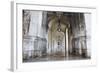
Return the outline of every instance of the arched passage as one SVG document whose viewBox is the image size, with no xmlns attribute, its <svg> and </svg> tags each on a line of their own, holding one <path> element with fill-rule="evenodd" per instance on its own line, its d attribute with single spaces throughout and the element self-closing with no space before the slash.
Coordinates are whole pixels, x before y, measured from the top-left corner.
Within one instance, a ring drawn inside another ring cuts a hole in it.
<svg viewBox="0 0 100 73">
<path fill-rule="evenodd" d="M 88 23 L 89 24 L 91 23 L 87 21 L 86 22 L 85 24 L 85 19 L 89 19 L 90 15 L 85 15 L 86 17 L 84 18 L 84 13 L 76 13 L 70 12 L 48 11 L 29 11 L 25 10 L 24 12 L 23 10 L 23 61 L 38 61 L 59 60 L 66 59 L 70 60 L 75 59 L 85 59 L 90 58 L 91 54 L 90 49 L 90 45 L 91 43 L 89 35 L 90 35 L 90 29 L 87 30 L 87 27 L 88 28 L 90 28 L 90 25 L 87 26 Z"/>
<path fill-rule="evenodd" d="M 68 21 L 65 20 L 63 16 L 61 17 L 63 20 L 64 21 L 59 21 L 59 19 L 56 15 L 54 18 L 53 16 L 53 19 L 49 21 L 48 26 L 49 26 L 48 33 L 48 39 L 47 43 L 48 41 L 48 46 L 47 51 L 48 55 L 53 57 L 57 58 L 57 56 L 60 58 L 64 58 L 62 59 L 68 58 L 68 25 L 69 27 Z"/>
</svg>

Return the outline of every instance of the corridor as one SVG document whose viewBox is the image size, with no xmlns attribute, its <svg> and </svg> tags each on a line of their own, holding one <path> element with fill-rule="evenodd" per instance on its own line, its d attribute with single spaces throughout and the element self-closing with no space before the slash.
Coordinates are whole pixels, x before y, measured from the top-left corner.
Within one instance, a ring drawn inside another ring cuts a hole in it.
<svg viewBox="0 0 100 73">
<path fill-rule="evenodd" d="M 91 57 L 91 49 L 90 47 L 91 43 L 91 38 L 90 34 L 91 30 L 90 25 L 90 14 L 86 13 L 68 12 L 50 11 L 37 11 L 27 10 L 23 10 L 23 36 L 22 34 L 23 40 L 23 51 L 22 49 L 23 55 L 23 62 L 33 62 L 50 61 L 59 61 L 64 60 L 62 61 L 71 60 L 81 60 L 90 59 Z"/>
</svg>

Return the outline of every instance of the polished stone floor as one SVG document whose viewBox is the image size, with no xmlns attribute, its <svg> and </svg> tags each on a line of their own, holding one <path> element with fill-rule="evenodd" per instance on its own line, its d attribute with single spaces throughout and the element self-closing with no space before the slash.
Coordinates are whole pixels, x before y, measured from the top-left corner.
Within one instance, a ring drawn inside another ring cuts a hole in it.
<svg viewBox="0 0 100 73">
<path fill-rule="evenodd" d="M 68 61 L 73 60 L 83 60 L 90 59 L 90 57 L 75 56 L 70 55 L 66 57 L 64 56 L 50 56 L 40 57 L 30 58 L 22 61 L 25 63 L 28 62 L 39 62 L 52 61 L 65 61 L 70 60 Z"/>
</svg>

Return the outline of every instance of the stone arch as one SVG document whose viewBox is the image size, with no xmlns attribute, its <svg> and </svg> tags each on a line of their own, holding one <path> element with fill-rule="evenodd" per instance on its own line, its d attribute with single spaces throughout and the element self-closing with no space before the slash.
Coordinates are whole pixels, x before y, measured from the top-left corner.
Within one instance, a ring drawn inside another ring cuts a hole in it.
<svg viewBox="0 0 100 73">
<path fill-rule="evenodd" d="M 48 22 L 48 51 L 49 53 L 53 52 L 54 53 L 56 51 L 57 52 L 57 49 L 60 50 L 64 53 L 61 55 L 66 56 L 66 52 L 67 51 L 66 48 L 68 48 L 68 45 L 66 46 L 66 40 L 67 40 L 67 42 L 68 42 L 68 31 L 66 32 L 66 30 L 68 30 L 69 27 L 69 22 L 68 22 L 67 18 L 64 17 L 64 16 L 61 17 L 61 22 L 60 23 L 61 24 L 61 32 L 58 32 L 57 29 L 59 23 L 58 23 L 58 19 L 57 16 L 54 17 L 52 17 L 53 19 L 49 20 L 49 22 Z M 57 41 L 58 37 L 60 36 L 61 41 L 60 41 L 61 46 L 63 48 L 59 49 L 60 48 L 58 44 L 59 44 L 59 41 Z M 66 33 L 67 33 L 67 38 L 66 38 Z M 58 42 L 58 44 L 57 43 Z M 58 48 L 56 49 L 56 48 Z M 68 44 L 68 43 L 67 43 Z M 58 46 L 57 45 L 58 45 Z"/>
</svg>

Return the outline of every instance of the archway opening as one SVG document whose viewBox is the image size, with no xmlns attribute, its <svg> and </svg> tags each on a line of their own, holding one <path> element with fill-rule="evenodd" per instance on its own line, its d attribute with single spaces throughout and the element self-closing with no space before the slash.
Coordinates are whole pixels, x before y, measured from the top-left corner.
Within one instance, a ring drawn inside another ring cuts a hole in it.
<svg viewBox="0 0 100 73">
<path fill-rule="evenodd" d="M 48 41 L 47 45 L 48 43 L 47 47 L 48 45 L 47 51 L 48 55 L 48 59 L 49 58 L 52 60 L 59 60 L 57 59 L 61 60 L 64 59 L 68 59 L 68 53 L 69 55 L 68 50 L 68 22 L 64 23 L 62 22 L 64 21 L 59 20 L 59 18 L 58 17 L 54 17 L 50 22 L 49 20 L 48 26 L 49 26 L 48 31 L 47 35 L 48 33 L 48 38 L 46 39 L 48 39 L 47 43 Z M 62 17 L 63 19 L 63 16 Z"/>
</svg>

